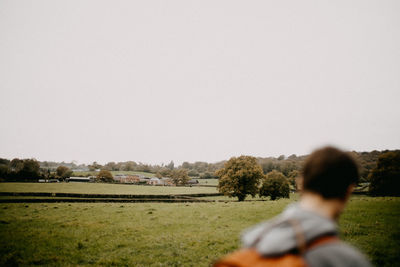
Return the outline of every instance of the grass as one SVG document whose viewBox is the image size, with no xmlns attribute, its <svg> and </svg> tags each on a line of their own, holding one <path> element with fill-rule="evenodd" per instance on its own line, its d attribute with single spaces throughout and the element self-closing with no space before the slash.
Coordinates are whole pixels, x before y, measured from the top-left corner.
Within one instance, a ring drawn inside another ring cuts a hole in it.
<svg viewBox="0 0 400 267">
<path fill-rule="evenodd" d="M 80 193 L 103 194 L 129 194 L 146 195 L 169 194 L 187 194 L 210 193 L 217 193 L 217 189 L 213 187 L 195 187 L 153 186 L 131 185 L 96 183 L 74 183 L 69 183 L 0 183 L 0 192 L 40 192 L 63 193 Z"/>
<path fill-rule="evenodd" d="M 148 177 L 155 177 L 155 174 L 147 172 L 133 171 L 111 171 L 112 175 L 114 176 L 118 174 L 133 175 L 142 175 Z M 95 176 L 100 172 L 92 171 L 75 171 L 77 172 L 73 172 L 72 176 Z"/>
<path fill-rule="evenodd" d="M 400 198 L 392 197 L 371 197 L 353 196 L 348 207 L 340 220 L 342 235 L 344 239 L 364 252 L 371 258 L 376 266 L 400 266 L 400 226 L 399 222 L 400 214 Z"/>
<path fill-rule="evenodd" d="M 237 248 L 239 243 L 239 235 L 242 230 L 261 221 L 271 218 L 281 212 L 285 206 L 294 201 L 294 198 L 275 201 L 260 201 L 177 204 L 152 203 L 134 204 L 101 203 L 11 204 L 0 204 L 0 235 L 2 239 L 0 246 L 0 266 L 18 264 L 23 265 L 82 266 L 207 266 L 221 256 Z M 400 227 L 398 223 L 400 212 L 400 198 L 374 198 L 362 196 L 354 196 L 340 222 L 343 238 L 366 253 L 375 264 L 381 266 L 396 266 L 400 261 Z"/>
<path fill-rule="evenodd" d="M 206 266 L 221 255 L 237 247 L 238 241 L 238 234 L 242 228 L 256 222 L 255 218 L 262 214 L 258 209 L 250 204 L 237 206 L 230 203 L 203 204 L 142 204 L 138 205 L 102 204 L 58 204 L 54 205 L 28 204 L 0 205 L 1 214 L 3 222 L 0 228 L 0 233 L 7 242 L 0 245 L 2 257 L 0 264 L 11 263 L 16 263 L 24 265 L 38 264 L 51 265 L 108 265 L 157 266 Z M 274 215 L 280 211 L 280 205 L 275 205 L 275 209 L 271 209 L 267 214 Z M 244 209 L 252 214 L 244 215 Z"/>
<path fill-rule="evenodd" d="M 218 184 L 218 179 L 197 179 L 199 182 L 199 184 L 204 185 L 208 185 L 217 186 Z"/>
</svg>

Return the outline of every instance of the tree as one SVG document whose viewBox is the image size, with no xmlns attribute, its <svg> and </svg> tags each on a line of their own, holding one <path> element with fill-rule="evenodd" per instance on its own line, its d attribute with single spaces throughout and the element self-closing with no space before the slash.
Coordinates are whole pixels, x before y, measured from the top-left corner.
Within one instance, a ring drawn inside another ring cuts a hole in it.
<svg viewBox="0 0 400 267">
<path fill-rule="evenodd" d="M 200 175 L 199 174 L 195 169 L 194 171 L 193 169 L 189 171 L 188 174 L 188 175 L 192 177 L 196 177 Z"/>
<path fill-rule="evenodd" d="M 277 160 L 280 161 L 285 159 L 285 155 L 280 155 Z"/>
<path fill-rule="evenodd" d="M 280 172 L 274 170 L 266 175 L 265 179 L 262 181 L 262 185 L 260 189 L 259 194 L 261 197 L 264 196 L 270 196 L 271 200 L 273 200 L 281 198 L 289 198 L 289 183 L 286 177 Z"/>
<path fill-rule="evenodd" d="M 289 173 L 288 177 L 287 177 L 290 184 L 295 190 L 297 190 L 297 186 L 296 179 L 300 176 L 300 172 L 297 170 L 293 170 Z"/>
<path fill-rule="evenodd" d="M 3 178 L 8 178 L 9 172 L 9 168 L 7 164 L 1 164 L 0 162 L 0 179 Z"/>
<path fill-rule="evenodd" d="M 101 168 L 103 166 L 99 164 L 95 161 L 96 162 L 94 162 L 90 165 L 88 165 L 90 171 L 94 171 Z"/>
<path fill-rule="evenodd" d="M 249 194 L 254 197 L 258 191 L 258 186 L 260 181 L 264 176 L 261 166 L 257 164 L 257 161 L 255 157 L 247 156 L 241 156 L 237 158 L 233 157 L 225 163 L 223 168 L 216 171 L 216 174 L 219 178 L 218 190 L 225 195 L 232 197 L 237 197 L 239 201 L 243 201 Z"/>
<path fill-rule="evenodd" d="M 134 171 L 136 166 L 137 166 L 137 163 L 133 161 L 130 161 L 126 162 L 126 163 L 123 168 L 123 170 L 128 171 Z"/>
<path fill-rule="evenodd" d="M 276 164 L 273 164 L 275 163 L 271 160 L 269 159 L 265 161 L 261 164 L 264 174 L 266 174 L 275 169 L 278 168 Z"/>
<path fill-rule="evenodd" d="M 0 158 L 0 165 L 7 165 L 7 167 L 10 163 L 10 160 L 2 158 Z"/>
<path fill-rule="evenodd" d="M 190 169 L 190 163 L 186 162 L 183 162 L 181 167 L 185 169 Z"/>
<path fill-rule="evenodd" d="M 63 179 L 69 178 L 72 174 L 72 172 L 68 167 L 64 166 L 59 166 L 58 168 L 57 166 L 56 173 L 58 178 Z"/>
<path fill-rule="evenodd" d="M 23 167 L 20 171 L 18 175 L 19 176 L 24 179 L 29 180 L 34 180 L 38 178 L 40 178 L 40 166 L 38 161 L 34 159 L 27 159 L 23 160 Z"/>
<path fill-rule="evenodd" d="M 397 151 L 392 151 L 381 154 L 378 158 L 377 165 L 371 172 L 369 177 L 370 183 L 369 191 L 372 195 L 379 196 L 400 196 L 400 150 L 395 150 Z"/>
<path fill-rule="evenodd" d="M 166 167 L 171 170 L 175 169 L 174 168 L 174 163 L 172 160 Z"/>
<path fill-rule="evenodd" d="M 16 158 L 14 158 L 10 163 L 10 167 L 11 171 L 15 173 L 19 173 L 23 168 L 24 164 L 24 161 L 20 159 Z"/>
<path fill-rule="evenodd" d="M 175 169 L 170 172 L 170 177 L 175 185 L 186 185 L 189 180 L 188 173 L 186 169 Z"/>
<path fill-rule="evenodd" d="M 104 169 L 111 171 L 119 171 L 119 169 L 118 165 L 114 162 L 108 162 L 108 163 L 104 165 Z"/>
<path fill-rule="evenodd" d="M 209 179 L 214 178 L 214 177 L 213 173 L 210 172 L 207 172 L 203 173 L 201 176 L 200 174 L 200 178 L 205 179 Z"/>
<path fill-rule="evenodd" d="M 164 167 L 159 171 L 162 176 L 165 177 L 171 177 L 172 173 L 172 171 Z"/>
<path fill-rule="evenodd" d="M 113 182 L 113 177 L 110 171 L 106 170 L 102 170 L 98 173 L 97 178 L 98 180 L 102 182 Z"/>
</svg>

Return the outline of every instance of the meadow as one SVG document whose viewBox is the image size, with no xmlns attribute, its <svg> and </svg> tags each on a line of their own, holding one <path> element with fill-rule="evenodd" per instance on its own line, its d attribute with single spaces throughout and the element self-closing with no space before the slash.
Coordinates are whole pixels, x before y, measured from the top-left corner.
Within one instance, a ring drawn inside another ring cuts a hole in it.
<svg viewBox="0 0 400 267">
<path fill-rule="evenodd" d="M 0 192 L 39 192 L 62 193 L 80 193 L 103 194 L 124 194 L 147 195 L 176 194 L 188 194 L 211 193 L 217 193 L 217 189 L 214 187 L 200 187 L 196 186 L 190 187 L 160 186 L 127 185 L 121 184 L 91 183 L 81 183 L 73 182 L 67 183 L 61 182 L 63 183 L 0 183 Z"/>
<path fill-rule="evenodd" d="M 281 212 L 285 207 L 296 200 L 297 195 L 292 195 L 291 199 L 283 199 L 276 201 L 250 201 L 241 202 L 181 203 L 142 203 L 138 204 L 114 203 L 30 203 L 0 204 L 0 235 L 2 239 L 0 246 L 0 266 L 10 265 L 81 266 L 207 266 L 226 253 L 238 248 L 240 234 L 243 229 L 274 216 Z M 339 223 L 343 239 L 362 250 L 377 266 L 397 266 L 400 261 L 400 227 L 398 220 L 400 213 L 400 198 L 375 198 L 364 196 L 353 196 L 349 205 Z M 4 184 L 0 184 L 0 188 L 4 191 Z"/>
<path fill-rule="evenodd" d="M 218 179 L 196 179 L 200 182 L 198 183 L 202 185 L 213 186 L 217 186 L 218 184 Z"/>
</svg>

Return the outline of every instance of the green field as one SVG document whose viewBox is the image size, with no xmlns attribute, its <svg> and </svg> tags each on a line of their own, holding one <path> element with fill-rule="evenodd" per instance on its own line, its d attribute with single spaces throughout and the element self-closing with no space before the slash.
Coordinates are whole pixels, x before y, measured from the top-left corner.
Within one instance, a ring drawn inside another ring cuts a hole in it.
<svg viewBox="0 0 400 267">
<path fill-rule="evenodd" d="M 147 172 L 131 171 L 111 171 L 112 175 L 114 176 L 118 174 L 133 175 L 142 175 L 148 177 L 155 177 L 155 174 Z M 73 172 L 72 176 L 95 176 L 100 172 L 92 171 L 77 171 Z"/>
<path fill-rule="evenodd" d="M 217 186 L 218 184 L 218 179 L 197 179 L 199 182 L 199 184 L 204 185 L 208 185 Z"/>
<path fill-rule="evenodd" d="M 245 228 L 276 215 L 297 198 L 295 194 L 292 199 L 273 201 L 219 202 L 205 203 L 143 203 L 139 204 L 103 203 L 58 203 L 0 204 L 0 235 L 2 239 L 0 246 L 0 266 L 8 265 L 91 266 L 207 266 L 222 255 L 238 247 L 240 232 Z M 353 196 L 349 206 L 339 222 L 343 238 L 363 251 L 377 266 L 397 266 L 400 261 L 400 227 L 398 220 L 400 213 L 400 198 L 374 198 L 363 196 Z M 6 184 L 0 184 L 1 189 Z M 99 184 L 85 184 L 97 186 Z M 10 184 L 8 190 L 12 188 Z"/>
<path fill-rule="evenodd" d="M 40 192 L 63 193 L 80 193 L 103 194 L 129 194 L 146 195 L 169 194 L 187 194 L 210 193 L 217 193 L 217 189 L 214 187 L 199 187 L 195 186 L 191 187 L 159 186 L 129 185 L 98 183 L 76 183 L 70 182 L 72 183 L 0 183 L 0 192 Z"/>
</svg>

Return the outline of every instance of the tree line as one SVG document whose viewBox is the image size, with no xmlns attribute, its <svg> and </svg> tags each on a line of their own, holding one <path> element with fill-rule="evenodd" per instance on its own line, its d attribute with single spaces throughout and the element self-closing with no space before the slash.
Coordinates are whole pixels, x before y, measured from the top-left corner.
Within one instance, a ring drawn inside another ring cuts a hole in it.
<svg viewBox="0 0 400 267">
<path fill-rule="evenodd" d="M 300 175 L 299 165 L 296 163 L 297 157 L 291 156 L 289 161 L 279 164 L 284 158 L 261 160 L 261 162 L 255 158 L 250 156 L 241 156 L 237 158 L 233 157 L 225 163 L 223 168 L 219 169 L 216 174 L 219 178 L 218 190 L 225 195 L 232 197 L 237 197 L 239 201 L 243 201 L 247 195 L 265 197 L 269 197 L 273 200 L 280 198 L 289 198 L 290 184 L 295 191 L 296 187 L 296 178 Z M 362 164 L 359 169 L 361 182 L 369 181 L 369 186 L 368 190 L 369 194 L 376 196 L 400 196 L 400 149 L 393 151 L 386 151 L 382 153 L 377 153 L 367 154 L 361 154 L 351 153 L 353 157 Z M 377 156 L 376 162 L 371 165 L 371 158 Z M 304 162 L 305 158 L 301 158 L 300 161 Z"/>
<path fill-rule="evenodd" d="M 131 171 L 146 172 L 163 175 L 168 174 L 168 171 L 175 169 L 186 169 L 189 177 L 208 178 L 217 178 L 215 172 L 223 167 L 226 160 L 214 163 L 203 162 L 199 161 L 192 163 L 186 161 L 177 167 L 172 160 L 168 164 L 154 165 L 134 161 L 116 162 L 109 162 L 103 165 L 98 163 L 95 161 L 89 165 L 81 164 L 79 165 L 73 162 L 69 163 L 61 162 L 55 162 L 47 161 L 39 162 L 41 168 L 55 171 L 58 166 L 66 166 L 72 170 L 91 171 L 99 170 L 118 171 Z M 299 171 L 305 160 L 307 155 L 298 156 L 293 154 L 289 156 L 282 155 L 278 157 L 261 157 L 255 158 L 262 168 L 265 175 L 273 170 L 281 172 L 287 177 L 295 176 L 295 171 Z M 380 155 L 389 151 L 377 151 L 376 150 L 369 152 L 350 152 L 359 164 L 361 177 L 361 182 L 368 182 L 368 176 L 371 171 L 376 165 L 377 160 Z"/>
<path fill-rule="evenodd" d="M 54 172 L 50 171 L 50 169 L 40 167 L 40 162 L 35 159 L 20 159 L 16 158 L 11 160 L 0 158 L 0 180 L 13 181 L 35 181 L 35 182 L 39 179 L 60 179 L 62 180 L 71 176 L 72 172 L 68 167 L 61 165 L 56 168 Z"/>
<path fill-rule="evenodd" d="M 78 165 L 74 162 L 69 163 L 45 161 L 41 162 L 34 159 L 20 159 L 16 158 L 11 160 L 0 158 L 0 180 L 15 181 L 36 181 L 41 178 L 46 179 L 56 178 L 62 180 L 72 175 L 74 170 L 83 171 L 93 171 L 97 170 L 114 171 L 136 171 L 153 173 L 157 177 L 170 177 L 177 184 L 184 184 L 191 178 L 222 178 L 218 170 L 221 170 L 228 161 L 221 161 L 216 163 L 198 162 L 191 163 L 185 162 L 176 167 L 173 161 L 167 164 L 155 165 L 151 165 L 133 161 L 117 162 L 109 162 L 103 165 L 96 162 L 87 165 L 83 164 Z M 379 195 L 382 190 L 379 184 L 383 177 L 387 177 L 389 172 L 395 185 L 400 179 L 393 167 L 386 167 L 389 163 L 393 165 L 396 161 L 399 150 L 391 151 L 374 151 L 368 152 L 350 152 L 359 164 L 360 174 L 362 183 L 367 183 L 372 182 L 371 188 L 371 193 Z M 283 155 L 276 157 L 271 157 L 263 158 L 259 157 L 254 159 L 264 175 L 271 173 L 278 173 L 283 175 L 294 188 L 295 184 L 295 179 L 298 175 L 305 160 L 307 155 L 298 156 L 294 154 L 287 157 Z M 388 186 L 393 190 L 399 186 L 392 187 Z M 110 179 L 101 179 L 105 181 L 110 181 Z"/>
</svg>

